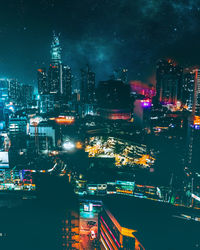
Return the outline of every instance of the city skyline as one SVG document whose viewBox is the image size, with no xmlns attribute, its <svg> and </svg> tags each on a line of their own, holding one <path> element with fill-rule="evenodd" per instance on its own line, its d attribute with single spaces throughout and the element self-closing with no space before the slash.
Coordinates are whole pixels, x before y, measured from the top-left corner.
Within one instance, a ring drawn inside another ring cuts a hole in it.
<svg viewBox="0 0 200 250">
<path fill-rule="evenodd" d="M 164 57 L 172 58 L 184 66 L 191 66 L 199 64 L 198 39 L 199 41 L 199 24 L 200 20 L 199 15 L 198 1 L 191 0 L 183 2 L 169 1 L 165 3 L 162 1 L 132 1 L 98 1 L 94 3 L 88 0 L 83 0 L 77 9 L 75 2 L 67 1 L 62 1 L 57 2 L 53 1 L 12 1 L 2 4 L 1 22 L 0 33 L 2 45 L 0 49 L 1 55 L 1 76 L 11 78 L 15 77 L 22 81 L 36 86 L 36 75 L 35 70 L 40 67 L 48 65 L 50 57 L 49 53 L 52 34 L 53 30 L 61 34 L 61 42 L 63 49 L 63 62 L 71 67 L 73 74 L 79 74 L 79 69 L 87 63 L 91 64 L 93 71 L 96 72 L 98 80 L 107 80 L 110 75 L 116 68 L 124 67 L 129 69 L 129 80 L 140 80 L 148 83 L 155 71 L 155 65 L 157 60 Z M 191 49 L 187 51 L 186 46 Z"/>
</svg>

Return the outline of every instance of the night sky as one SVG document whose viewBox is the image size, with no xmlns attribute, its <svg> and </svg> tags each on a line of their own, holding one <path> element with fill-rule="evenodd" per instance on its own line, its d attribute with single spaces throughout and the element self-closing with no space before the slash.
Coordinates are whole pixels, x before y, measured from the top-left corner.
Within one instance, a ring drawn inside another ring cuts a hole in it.
<svg viewBox="0 0 200 250">
<path fill-rule="evenodd" d="M 48 65 L 50 61 L 50 47 L 52 32 L 54 30 L 61 33 L 61 39 L 63 50 L 63 63 L 67 64 L 72 67 L 73 74 L 78 76 L 80 68 L 89 63 L 97 75 L 97 80 L 105 80 L 112 74 L 113 70 L 119 67 L 125 67 L 129 69 L 129 79 L 149 82 L 155 70 L 155 65 L 157 60 L 164 57 L 171 58 L 185 66 L 200 64 L 200 0 L 99 0 L 42 0 L 38 1 L 26 0 L 1 0 L 0 13 L 0 77 L 16 77 L 22 82 L 36 85 L 36 71 L 38 67 Z"/>
</svg>

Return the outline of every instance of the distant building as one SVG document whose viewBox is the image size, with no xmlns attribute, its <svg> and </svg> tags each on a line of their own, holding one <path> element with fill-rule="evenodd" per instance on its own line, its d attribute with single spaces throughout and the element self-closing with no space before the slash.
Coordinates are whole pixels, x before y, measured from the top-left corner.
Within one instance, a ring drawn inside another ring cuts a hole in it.
<svg viewBox="0 0 200 250">
<path fill-rule="evenodd" d="M 165 104 L 176 104 L 177 100 L 181 100 L 182 92 L 182 83 L 183 69 L 180 67 L 176 65 L 170 60 L 166 61 L 167 60 L 159 60 L 157 64 L 156 73 L 156 99 L 158 103 Z"/>
<path fill-rule="evenodd" d="M 84 104 L 93 104 L 95 100 L 95 73 L 91 71 L 90 66 L 89 68 L 88 64 L 86 68 L 81 70 L 81 83 L 80 94 L 81 102 Z"/>
<path fill-rule="evenodd" d="M 10 118 L 9 123 L 9 137 L 11 141 L 11 147 L 16 148 L 22 148 L 26 147 L 26 143 L 27 127 L 27 119 L 22 117 L 20 118 Z"/>
<path fill-rule="evenodd" d="M 47 71 L 43 68 L 38 69 L 38 94 L 47 96 L 45 98 L 49 97 L 48 96 L 56 102 L 68 103 L 71 99 L 72 91 L 72 78 L 71 69 L 70 67 L 63 64 L 62 65 L 61 55 L 61 51 L 62 51 L 60 43 L 59 38 L 54 32 L 51 47 L 51 63 Z M 52 98 L 49 96 L 53 96 L 53 98 Z"/>
<path fill-rule="evenodd" d="M 183 77 L 183 99 L 182 97 L 183 103 L 189 111 L 192 111 L 193 107 L 194 99 L 195 81 L 195 75 L 193 71 L 188 71 L 190 72 L 185 73 Z"/>
<path fill-rule="evenodd" d="M 109 81 L 104 81 L 100 82 L 97 88 L 98 113 L 101 116 L 107 119 L 116 120 L 120 119 L 124 120 L 128 120 L 131 119 L 131 105 L 130 90 L 130 86 L 125 84 L 121 81 L 115 80 L 107 80 Z"/>
<path fill-rule="evenodd" d="M 131 223 L 126 223 L 131 220 L 130 219 L 128 215 L 126 210 L 126 206 L 125 205 L 124 209 L 119 210 L 119 206 L 121 209 L 122 205 L 118 205 L 117 202 L 113 199 L 114 202 L 113 207 L 109 205 L 109 208 L 112 207 L 112 213 L 111 212 L 107 207 L 107 202 L 105 205 L 102 212 L 100 213 L 99 218 L 99 230 L 101 249 L 139 249 L 143 250 L 145 249 L 136 237 L 135 235 L 137 235 L 135 228 L 132 227 L 136 226 L 133 224 L 131 228 Z M 125 220 L 125 219 L 125 214 L 126 212 L 127 220 Z M 113 208 L 116 204 L 117 206 L 114 210 Z M 124 202 L 123 198 L 121 202 Z"/>
<path fill-rule="evenodd" d="M 44 95 L 49 93 L 49 89 L 48 80 L 47 73 L 45 68 L 42 68 L 38 69 L 37 77 L 38 79 L 38 93 L 39 95 L 43 95 L 44 93 Z"/>
<path fill-rule="evenodd" d="M 45 94 L 47 95 L 42 95 L 40 96 L 39 105 L 39 109 L 41 113 L 48 113 L 54 110 L 54 103 L 55 99 L 53 95 L 47 94 L 49 95 Z"/>
<path fill-rule="evenodd" d="M 128 69 L 124 68 L 118 68 L 120 69 L 116 69 L 114 72 L 114 80 L 121 80 L 123 83 L 127 84 L 128 82 Z"/>
<path fill-rule="evenodd" d="M 29 85 L 24 85 L 22 86 L 21 95 L 21 102 L 22 102 L 24 106 L 28 106 L 30 103 L 31 105 L 31 103 L 33 99 L 33 86 Z"/>
<path fill-rule="evenodd" d="M 7 79 L 0 79 L 0 101 L 5 104 L 7 101 L 8 103 L 9 93 L 9 80 Z"/>
<path fill-rule="evenodd" d="M 38 143 L 39 150 L 48 150 L 53 148 L 56 146 L 55 135 L 55 129 L 46 122 L 40 122 L 37 127 L 31 125 L 29 129 L 30 137 L 34 138 L 37 144 Z"/>
</svg>

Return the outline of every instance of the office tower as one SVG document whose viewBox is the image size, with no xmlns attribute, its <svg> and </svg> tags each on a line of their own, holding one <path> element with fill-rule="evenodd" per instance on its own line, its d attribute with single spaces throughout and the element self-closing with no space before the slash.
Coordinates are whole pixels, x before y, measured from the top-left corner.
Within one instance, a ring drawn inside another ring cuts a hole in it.
<svg viewBox="0 0 200 250">
<path fill-rule="evenodd" d="M 194 96 L 193 112 L 196 116 L 200 116 L 200 69 L 197 69 L 193 72 L 195 72 L 195 81 Z"/>
<path fill-rule="evenodd" d="M 53 65 L 51 64 L 48 70 L 48 78 L 49 94 L 50 94 L 58 96 L 60 95 L 62 82 L 61 77 L 61 69 L 62 69 L 61 65 L 57 64 L 58 65 Z"/>
<path fill-rule="evenodd" d="M 200 171 L 199 164 L 199 159 L 200 151 L 199 147 L 200 139 L 200 69 L 196 69 L 193 71 L 194 75 L 194 98 L 191 117 L 189 117 L 188 136 L 188 148 L 189 146 L 188 155 L 188 166 L 192 169 L 196 171 Z"/>
<path fill-rule="evenodd" d="M 93 104 L 95 100 L 95 73 L 91 71 L 91 70 L 88 64 L 86 68 L 81 70 L 81 97 L 80 95 L 82 104 Z"/>
<path fill-rule="evenodd" d="M 41 68 L 37 70 L 39 71 L 37 73 L 38 85 L 38 94 L 43 95 L 43 94 L 47 94 L 49 93 L 49 89 L 48 80 L 47 73 L 45 68 Z"/>
<path fill-rule="evenodd" d="M 68 102 L 71 100 L 72 82 L 71 69 L 70 67 L 63 64 L 62 65 L 61 56 L 61 47 L 59 39 L 59 36 L 56 36 L 54 32 L 51 47 L 51 62 L 50 66 L 48 70 L 48 79 L 47 90 L 48 88 L 47 94 L 50 94 L 55 96 L 57 100 L 62 99 L 63 101 Z"/>
<path fill-rule="evenodd" d="M 187 110 L 192 111 L 194 99 L 194 95 L 195 81 L 195 75 L 193 71 L 188 71 L 190 72 L 185 72 L 183 78 L 183 91 L 182 100 Z"/>
<path fill-rule="evenodd" d="M 21 100 L 24 105 L 28 105 L 31 104 L 31 103 L 33 99 L 33 86 L 29 85 L 23 85 L 22 88 L 22 100 Z"/>
<path fill-rule="evenodd" d="M 55 32 L 53 32 L 53 37 L 51 45 L 51 61 L 52 65 L 60 65 L 62 63 L 61 58 L 61 49 L 62 51 L 59 39 L 60 34 L 58 35 L 55 34 Z"/>
<path fill-rule="evenodd" d="M 120 69 L 116 69 L 114 72 L 114 79 L 116 80 L 120 80 L 124 83 L 127 84 L 128 82 L 128 69 L 124 68 L 118 68 Z"/>
<path fill-rule="evenodd" d="M 8 102 L 9 93 L 8 90 L 9 84 L 9 80 L 7 79 L 0 79 L 0 102 L 4 103 L 4 105 L 7 101 Z"/>
<path fill-rule="evenodd" d="M 69 66 L 63 65 L 62 66 L 62 94 L 65 101 L 67 102 L 71 101 L 72 97 L 72 79 L 71 68 Z"/>
<path fill-rule="evenodd" d="M 21 102 L 21 91 L 22 89 L 20 84 L 17 80 L 13 79 L 12 79 L 10 80 L 9 81 L 9 85 L 8 89 L 9 97 L 11 101 L 17 104 Z"/>
<path fill-rule="evenodd" d="M 166 61 L 167 60 L 159 60 L 157 64 L 156 73 L 156 99 L 157 103 L 166 104 L 176 104 L 177 100 L 181 100 L 182 92 L 182 81 L 183 69 L 180 67 L 176 65 L 170 60 Z"/>
</svg>

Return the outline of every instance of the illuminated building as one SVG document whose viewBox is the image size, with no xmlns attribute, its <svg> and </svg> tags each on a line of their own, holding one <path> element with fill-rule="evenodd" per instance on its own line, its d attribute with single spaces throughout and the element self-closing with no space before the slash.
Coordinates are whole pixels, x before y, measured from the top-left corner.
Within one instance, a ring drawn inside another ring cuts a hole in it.
<svg viewBox="0 0 200 250">
<path fill-rule="evenodd" d="M 31 104 L 31 103 L 33 99 L 33 86 L 29 85 L 23 85 L 22 87 L 21 94 L 21 98 L 22 104 L 26 106 L 26 105 Z"/>
<path fill-rule="evenodd" d="M 103 117 L 107 119 L 116 120 L 130 120 L 131 118 L 131 106 L 130 89 L 129 85 L 124 84 L 122 81 L 114 80 L 109 80 L 107 81 L 103 81 L 99 83 L 97 90 L 98 110 L 98 114 Z"/>
<path fill-rule="evenodd" d="M 39 105 L 39 109 L 41 113 L 46 113 L 50 112 L 54 110 L 54 103 L 55 97 L 53 95 L 47 94 L 49 95 L 40 95 Z"/>
<path fill-rule="evenodd" d="M 48 84 L 49 94 L 54 95 L 59 101 L 60 97 L 66 103 L 70 101 L 71 101 L 72 87 L 72 83 L 71 68 L 68 66 L 62 64 L 61 57 L 61 46 L 60 44 L 59 37 L 55 35 L 55 33 L 54 32 L 51 47 L 51 63 L 48 72 Z"/>
<path fill-rule="evenodd" d="M 155 87 L 152 85 L 148 85 L 140 81 L 131 81 L 130 84 L 132 93 L 145 96 L 147 98 L 153 98 L 151 97 L 155 96 Z"/>
<path fill-rule="evenodd" d="M 118 68 L 120 69 L 116 69 L 114 72 L 114 78 L 115 80 L 119 80 L 126 84 L 128 83 L 128 69 L 124 68 Z"/>
<path fill-rule="evenodd" d="M 81 70 L 81 81 L 80 96 L 82 104 L 94 104 L 95 98 L 95 73 L 91 71 L 91 70 L 88 64 L 86 68 Z"/>
<path fill-rule="evenodd" d="M 199 164 L 199 158 L 200 152 L 199 148 L 200 138 L 200 70 L 196 69 L 193 71 L 195 75 L 194 80 L 194 98 L 192 112 L 191 116 L 189 118 L 188 138 L 188 148 L 189 146 L 188 155 L 188 166 L 194 170 L 199 171 L 200 171 Z"/>
<path fill-rule="evenodd" d="M 40 96 L 46 96 L 43 98 L 40 98 L 40 99 L 42 103 L 44 98 L 46 101 L 49 97 L 49 105 L 42 104 L 40 105 L 44 107 L 47 106 L 47 108 L 41 108 L 41 109 L 44 114 L 48 110 L 49 110 L 48 106 L 51 106 L 51 102 L 56 103 L 54 102 L 61 101 L 66 104 L 70 101 L 71 101 L 72 89 L 72 80 L 71 69 L 70 67 L 63 64 L 62 65 L 61 54 L 61 47 L 60 43 L 59 38 L 54 31 L 51 46 L 51 62 L 49 67 L 47 71 L 43 68 L 38 69 L 38 92 Z"/>
<path fill-rule="evenodd" d="M 37 145 L 36 146 L 41 150 L 48 150 L 54 148 L 56 145 L 55 133 L 55 129 L 46 122 L 40 122 L 37 126 L 37 127 L 33 125 L 35 124 L 30 125 L 29 129 L 29 133 L 31 138 L 34 138 L 35 142 L 39 144 Z"/>
<path fill-rule="evenodd" d="M 151 100 L 149 99 L 136 99 L 134 102 L 134 110 L 133 110 L 135 121 L 139 123 L 141 125 L 146 128 L 150 126 L 150 120 L 151 104 Z"/>
<path fill-rule="evenodd" d="M 80 239 L 79 234 L 80 236 L 79 221 L 79 216 L 78 212 L 70 211 L 70 209 L 67 213 L 66 217 L 64 221 L 62 231 L 63 231 L 62 236 L 63 240 L 62 241 L 63 245 L 62 243 L 63 248 L 61 249 L 80 249 L 80 245 L 79 241 Z"/>
<path fill-rule="evenodd" d="M 129 249 L 144 250 L 144 248 L 137 238 L 136 238 L 135 234 L 137 234 L 137 230 L 131 228 L 135 225 L 130 226 L 131 223 L 127 223 L 128 220 L 131 221 L 129 216 L 126 212 L 126 209 L 122 209 L 120 212 L 121 212 L 121 216 L 120 217 L 119 209 L 116 200 L 113 199 L 113 203 L 114 207 L 116 204 L 116 206 L 113 210 L 113 206 L 110 206 L 107 209 L 107 202 L 108 201 L 104 202 L 104 208 L 102 212 L 100 213 L 99 218 L 99 229 L 101 249 Z M 124 213 L 126 213 L 127 220 L 121 218 L 125 218 Z M 119 200 L 119 202 L 123 202 L 125 200 Z M 110 207 L 112 208 L 112 211 L 110 211 Z M 126 206 L 126 202 L 124 205 Z M 115 215 L 116 213 L 117 217 Z M 115 212 L 114 214 L 112 213 Z"/>
<path fill-rule="evenodd" d="M 192 111 L 194 99 L 194 90 L 195 80 L 195 76 L 194 72 L 190 71 L 190 72 L 184 74 L 183 83 L 183 103 L 189 111 Z"/>
<path fill-rule="evenodd" d="M 47 73 L 45 68 L 42 68 L 38 69 L 37 75 L 38 81 L 38 94 L 40 95 L 44 95 L 49 93 L 49 87 L 48 82 Z"/>
<path fill-rule="evenodd" d="M 182 92 L 181 94 L 182 86 L 182 81 L 183 69 L 180 67 L 176 65 L 170 60 L 166 61 L 167 60 L 160 60 L 157 64 L 156 75 L 156 100 L 158 103 L 165 104 L 176 104 L 177 100 L 181 100 L 181 98 Z"/>
<path fill-rule="evenodd" d="M 62 60 L 61 62 L 61 48 L 59 39 L 59 35 L 58 37 L 54 31 L 53 33 L 53 37 L 51 47 L 51 60 L 52 64 L 56 65 L 57 64 L 61 64 Z"/>
<path fill-rule="evenodd" d="M 70 66 L 62 65 L 62 90 L 61 94 L 62 94 L 65 100 L 65 102 L 67 102 L 71 101 L 72 97 L 72 79 L 71 68 L 69 67 Z"/>
<path fill-rule="evenodd" d="M 11 141 L 11 146 L 17 148 L 21 148 L 25 147 L 26 143 L 26 139 L 27 129 L 27 119 L 23 117 L 21 118 L 10 118 L 9 121 L 9 137 Z"/>
<path fill-rule="evenodd" d="M 7 101 L 8 103 L 9 93 L 9 80 L 7 79 L 0 79 L 0 101 L 5 104 Z"/>
</svg>

